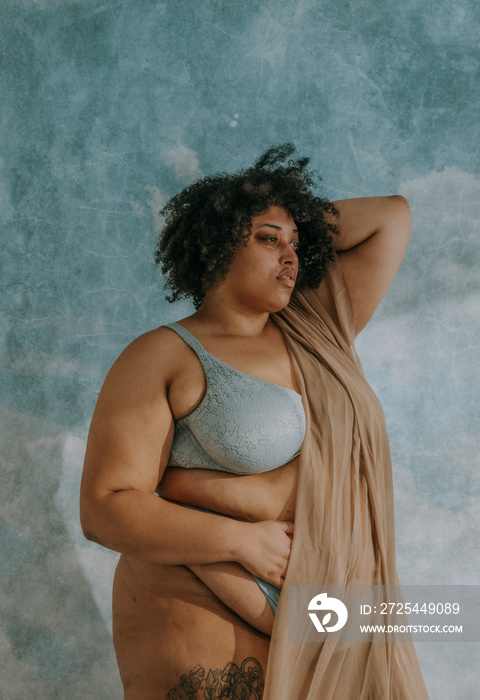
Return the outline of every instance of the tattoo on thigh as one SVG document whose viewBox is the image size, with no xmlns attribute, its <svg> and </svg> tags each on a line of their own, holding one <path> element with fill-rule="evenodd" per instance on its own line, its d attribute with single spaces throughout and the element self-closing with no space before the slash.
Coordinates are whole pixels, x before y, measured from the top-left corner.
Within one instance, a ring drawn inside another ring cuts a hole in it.
<svg viewBox="0 0 480 700">
<path fill-rule="evenodd" d="M 264 676 L 262 667 L 258 661 L 252 657 L 247 657 L 240 666 L 232 662 L 228 663 L 223 669 L 209 669 L 208 672 L 200 665 L 195 666 L 188 674 L 183 674 L 178 685 L 168 692 L 166 700 L 259 700 L 263 697 L 264 681 Z"/>
</svg>

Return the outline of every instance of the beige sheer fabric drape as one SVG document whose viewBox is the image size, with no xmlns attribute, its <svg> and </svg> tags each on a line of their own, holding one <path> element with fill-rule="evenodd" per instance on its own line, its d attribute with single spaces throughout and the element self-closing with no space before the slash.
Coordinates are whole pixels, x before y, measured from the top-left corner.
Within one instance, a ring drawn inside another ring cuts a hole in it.
<svg viewBox="0 0 480 700">
<path fill-rule="evenodd" d="M 287 308 L 273 318 L 282 330 L 299 381 L 306 411 L 307 430 L 300 461 L 294 537 L 288 572 L 277 612 L 271 643 L 264 700 L 428 700 L 413 644 L 408 642 L 315 643 L 288 642 L 287 598 L 289 585 L 397 584 L 395 557 L 392 468 L 384 415 L 377 397 L 365 380 L 361 366 L 353 350 L 353 314 L 339 259 L 328 271 L 326 278 L 338 314 L 338 326 L 312 291 L 296 292 Z"/>
</svg>

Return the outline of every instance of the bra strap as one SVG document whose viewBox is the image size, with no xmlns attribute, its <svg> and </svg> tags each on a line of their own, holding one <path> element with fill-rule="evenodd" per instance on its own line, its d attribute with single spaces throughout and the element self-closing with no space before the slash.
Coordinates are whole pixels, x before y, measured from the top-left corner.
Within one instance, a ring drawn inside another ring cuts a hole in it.
<svg viewBox="0 0 480 700">
<path fill-rule="evenodd" d="M 174 322 L 163 326 L 173 331 L 182 338 L 182 339 L 197 355 L 204 369 L 212 367 L 212 361 L 211 356 L 203 347 L 197 338 L 178 323 Z"/>
</svg>

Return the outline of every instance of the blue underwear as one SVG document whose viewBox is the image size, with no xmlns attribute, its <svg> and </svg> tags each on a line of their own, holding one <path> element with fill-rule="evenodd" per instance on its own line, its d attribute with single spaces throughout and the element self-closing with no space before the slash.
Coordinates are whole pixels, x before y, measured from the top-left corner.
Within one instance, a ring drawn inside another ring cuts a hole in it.
<svg viewBox="0 0 480 700">
<path fill-rule="evenodd" d="M 252 574 L 253 577 L 264 594 L 267 600 L 271 607 L 274 614 L 276 613 L 276 611 L 281 590 L 272 584 Z"/>
<path fill-rule="evenodd" d="M 251 574 L 254 579 L 262 591 L 271 607 L 275 615 L 276 611 L 281 590 L 272 584 L 252 574 Z M 210 510 L 186 504 L 181 504 L 186 507 L 207 513 L 219 515 L 220 514 Z"/>
</svg>

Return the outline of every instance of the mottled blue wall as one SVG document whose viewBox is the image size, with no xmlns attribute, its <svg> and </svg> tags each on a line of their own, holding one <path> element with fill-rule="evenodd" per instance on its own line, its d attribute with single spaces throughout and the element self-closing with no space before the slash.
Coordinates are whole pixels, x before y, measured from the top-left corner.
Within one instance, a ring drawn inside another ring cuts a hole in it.
<svg viewBox="0 0 480 700">
<path fill-rule="evenodd" d="M 199 175 L 246 166 L 269 145 L 292 139 L 324 176 L 325 194 L 331 198 L 400 192 L 408 197 L 414 213 L 413 241 L 399 276 L 357 348 L 387 414 L 395 469 L 399 570 L 404 583 L 479 583 L 479 508 L 480 212 L 480 14 L 477 0 L 357 0 L 166 0 L 2 0 L 0 12 L 1 110 L 0 202 L 2 234 L 1 275 L 1 565 L 3 580 L 0 597 L 2 666 L 0 696 L 8 700 L 121 698 L 109 628 L 110 585 L 115 556 L 82 539 L 77 519 L 79 478 L 89 420 L 104 374 L 120 350 L 138 333 L 186 314 L 188 305 L 168 306 L 153 262 L 158 210 L 167 197 Z M 478 645 L 419 644 L 419 652 L 432 700 L 470 700 L 478 691 Z"/>
</svg>

